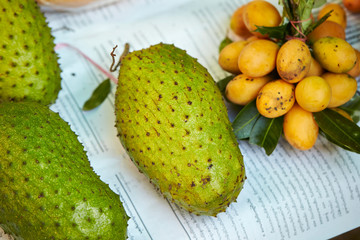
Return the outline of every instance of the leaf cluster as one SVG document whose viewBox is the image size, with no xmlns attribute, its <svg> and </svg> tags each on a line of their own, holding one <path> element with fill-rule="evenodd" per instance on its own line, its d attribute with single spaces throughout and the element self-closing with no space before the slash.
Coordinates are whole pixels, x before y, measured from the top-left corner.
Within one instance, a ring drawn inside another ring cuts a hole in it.
<svg viewBox="0 0 360 240">
<path fill-rule="evenodd" d="M 235 135 L 238 140 L 247 140 L 252 144 L 258 145 L 264 149 L 267 155 L 270 155 L 275 149 L 282 134 L 283 126 L 283 117 L 273 118 L 266 118 L 259 113 L 256 106 L 256 99 L 242 107 L 235 118 L 232 123 L 233 130 Z M 352 99 L 342 106 L 340 108 L 350 114 L 354 122 L 351 121 L 335 111 L 328 109 L 313 114 L 322 135 L 326 137 L 329 141 L 346 150 L 351 151 L 356 153 L 360 153 L 360 127 L 356 124 L 360 119 L 360 95 L 358 92 Z M 217 83 L 219 87 L 229 81 L 230 76 L 221 80 Z M 220 88 L 224 94 L 224 88 Z"/>
<path fill-rule="evenodd" d="M 326 20 L 330 15 L 331 11 L 318 20 L 313 20 L 311 16 L 312 8 L 319 7 L 325 3 L 326 3 L 326 0 L 281 0 L 280 2 L 283 7 L 283 11 L 282 18 L 283 16 L 282 24 L 278 26 L 274 27 L 257 26 L 256 32 L 269 36 L 269 38 L 276 40 L 280 45 L 286 41 L 289 37 L 294 38 L 301 38 L 306 39 L 306 36 L 314 30 L 318 26 Z"/>
</svg>

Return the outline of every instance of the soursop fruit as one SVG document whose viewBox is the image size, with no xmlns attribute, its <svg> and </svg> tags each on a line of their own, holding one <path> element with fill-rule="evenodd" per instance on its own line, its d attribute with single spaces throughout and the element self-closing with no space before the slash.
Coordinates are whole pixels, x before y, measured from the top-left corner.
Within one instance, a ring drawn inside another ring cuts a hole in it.
<svg viewBox="0 0 360 240">
<path fill-rule="evenodd" d="M 5 102 L 0 105 L 0 227 L 18 239 L 40 240 L 38 239 L 126 239 L 128 218 L 118 195 L 113 192 L 108 185 L 103 182 L 91 167 L 83 147 L 70 127 L 59 115 L 43 105 L 35 102 L 21 102 L 15 103 Z"/>
<path fill-rule="evenodd" d="M 0 101 L 36 101 L 48 106 L 56 100 L 61 87 L 60 68 L 58 62 L 58 57 L 54 50 L 54 38 L 43 14 L 34 0 L 0 0 L 0 7 L 1 12 L 0 21 Z"/>
<path fill-rule="evenodd" d="M 212 77 L 206 69 L 192 57 L 183 50 L 169 44 L 160 43 L 149 48 L 131 52 L 122 61 L 119 73 L 119 80 L 116 92 L 115 103 L 116 125 L 121 142 L 130 157 L 140 171 L 146 175 L 155 186 L 165 197 L 179 206 L 197 215 L 215 215 L 226 210 L 230 203 L 236 200 L 243 186 L 245 178 L 245 170 L 243 162 L 243 158 L 233 132 L 222 96 Z"/>
</svg>

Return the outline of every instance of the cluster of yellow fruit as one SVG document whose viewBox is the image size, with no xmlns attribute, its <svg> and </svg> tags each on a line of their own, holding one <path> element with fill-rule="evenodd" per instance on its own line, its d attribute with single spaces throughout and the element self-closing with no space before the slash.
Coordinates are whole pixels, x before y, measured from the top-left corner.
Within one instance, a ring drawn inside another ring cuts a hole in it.
<svg viewBox="0 0 360 240">
<path fill-rule="evenodd" d="M 259 0 L 254 0 L 237 9 L 232 15 L 229 28 L 237 39 L 221 49 L 219 56 L 219 64 L 224 70 L 236 76 L 227 84 L 225 93 L 228 100 L 236 104 L 245 105 L 256 99 L 256 105 L 259 113 L 265 117 L 272 118 L 284 116 L 283 131 L 286 140 L 293 146 L 302 150 L 310 149 L 315 144 L 319 130 L 312 113 L 321 111 L 327 108 L 333 108 L 350 119 L 346 113 L 337 108 L 351 99 L 357 91 L 357 82 L 355 78 L 360 75 L 360 68 L 359 64 L 360 52 L 352 47 L 345 39 L 346 13 L 341 5 L 333 3 L 326 4 L 321 8 L 317 17 L 320 18 L 332 10 L 330 17 L 307 36 L 300 38 L 289 37 L 285 43 L 281 44 L 256 30 L 257 26 L 272 27 L 281 25 L 281 16 L 276 7 L 267 1 Z"/>
</svg>

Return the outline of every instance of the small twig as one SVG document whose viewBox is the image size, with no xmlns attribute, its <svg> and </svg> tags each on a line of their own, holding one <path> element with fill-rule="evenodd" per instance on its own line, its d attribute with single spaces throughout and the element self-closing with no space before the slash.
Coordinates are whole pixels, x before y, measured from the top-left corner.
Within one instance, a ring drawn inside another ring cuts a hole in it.
<svg viewBox="0 0 360 240">
<path fill-rule="evenodd" d="M 82 56 L 94 66 L 110 79 L 116 84 L 117 84 L 118 80 L 117 78 L 112 75 L 112 74 L 102 67 L 91 58 L 89 57 L 79 49 L 75 47 L 70 44 L 66 43 L 59 43 L 55 45 L 55 50 L 58 50 L 64 47 L 67 47 L 74 50 Z"/>
<path fill-rule="evenodd" d="M 110 54 L 112 58 L 112 63 L 109 70 L 111 71 L 109 72 L 115 72 L 120 65 L 122 61 L 129 52 L 130 45 L 127 43 L 126 42 L 124 48 L 123 52 L 120 57 L 118 61 L 115 66 L 116 59 L 115 61 L 116 54 L 114 52 L 117 47 L 117 45 L 115 46 Z"/>
</svg>

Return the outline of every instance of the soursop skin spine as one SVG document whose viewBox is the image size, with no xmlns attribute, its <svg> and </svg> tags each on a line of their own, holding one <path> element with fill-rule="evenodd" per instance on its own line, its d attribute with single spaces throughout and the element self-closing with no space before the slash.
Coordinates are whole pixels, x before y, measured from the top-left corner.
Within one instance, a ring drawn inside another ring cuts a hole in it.
<svg viewBox="0 0 360 240">
<path fill-rule="evenodd" d="M 17 239 L 35 240 L 46 239 L 126 239 L 128 218 L 118 195 L 113 192 L 107 184 L 101 181 L 99 176 L 93 171 L 83 147 L 70 127 L 57 113 L 53 112 L 46 106 L 33 102 L 23 102 L 15 103 L 5 102 L 0 104 L 0 226 Z"/>
<path fill-rule="evenodd" d="M 206 69 L 184 51 L 172 45 L 161 43 L 145 49 L 132 52 L 123 59 L 120 69 L 115 101 L 116 126 L 120 140 L 131 159 L 141 172 L 145 174 L 158 190 L 169 200 L 188 211 L 198 215 L 207 215 L 216 216 L 219 212 L 224 212 L 229 205 L 236 200 L 243 186 L 245 178 L 245 170 L 241 153 L 230 123 L 222 96 L 216 84 Z"/>
<path fill-rule="evenodd" d="M 0 5 L 1 15 L 0 22 L 0 101 L 35 101 L 47 105 L 54 103 L 61 88 L 61 70 L 58 61 L 58 57 L 54 49 L 54 38 L 43 14 L 35 1 L 36 0 L 1 0 Z"/>
</svg>

